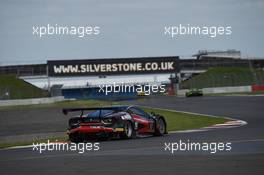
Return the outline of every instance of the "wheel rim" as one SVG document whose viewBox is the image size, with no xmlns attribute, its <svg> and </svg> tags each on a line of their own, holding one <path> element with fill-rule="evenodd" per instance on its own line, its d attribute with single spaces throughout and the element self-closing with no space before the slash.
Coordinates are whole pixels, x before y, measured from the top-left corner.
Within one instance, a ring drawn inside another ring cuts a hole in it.
<svg viewBox="0 0 264 175">
<path fill-rule="evenodd" d="M 159 121 L 159 130 L 161 134 L 164 134 L 165 132 L 165 124 L 163 120 L 161 118 Z"/>
<path fill-rule="evenodd" d="M 127 123 L 125 126 L 125 132 L 127 137 L 131 137 L 132 133 L 132 127 L 130 123 Z"/>
</svg>

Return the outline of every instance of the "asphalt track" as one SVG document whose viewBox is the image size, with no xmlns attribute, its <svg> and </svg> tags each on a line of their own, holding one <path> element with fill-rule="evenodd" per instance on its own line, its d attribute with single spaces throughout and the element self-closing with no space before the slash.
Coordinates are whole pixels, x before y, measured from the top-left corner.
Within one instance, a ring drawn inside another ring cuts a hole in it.
<svg viewBox="0 0 264 175">
<path fill-rule="evenodd" d="M 32 151 L 32 148 L 11 149 L 7 150 L 0 150 L 0 162 L 1 174 L 103 174 L 118 174 L 122 173 L 131 174 L 230 174 L 263 174 L 264 170 L 264 104 L 264 97 L 247 96 L 243 97 L 208 97 L 186 98 L 165 97 L 151 98 L 146 100 L 130 101 L 127 103 L 142 105 L 185 111 L 237 118 L 245 121 L 249 124 L 241 127 L 200 132 L 170 134 L 164 137 L 155 137 L 131 140 L 124 140 L 101 142 L 99 151 L 89 151 L 82 154 L 75 152 L 52 151 L 39 154 L 37 151 Z M 232 147 L 231 151 L 221 151 L 214 154 L 203 151 L 177 151 L 172 154 L 168 151 L 164 151 L 164 143 L 173 142 L 171 143 L 179 142 L 179 140 L 195 142 L 232 142 Z M 25 134 L 32 131 L 25 129 Z M 38 131 L 33 129 L 33 133 Z M 36 119 L 38 121 L 45 119 Z M 52 125 L 49 129 L 52 131 Z M 6 132 L 6 134 L 15 134 Z M 63 121 L 66 119 L 58 119 Z"/>
</svg>

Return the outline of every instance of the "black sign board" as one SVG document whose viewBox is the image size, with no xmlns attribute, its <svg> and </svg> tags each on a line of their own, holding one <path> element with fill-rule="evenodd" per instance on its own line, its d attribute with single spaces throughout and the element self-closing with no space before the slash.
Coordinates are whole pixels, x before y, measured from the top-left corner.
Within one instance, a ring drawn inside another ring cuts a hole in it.
<svg viewBox="0 0 264 175">
<path fill-rule="evenodd" d="M 97 59 L 75 60 L 60 60 L 48 61 L 49 76 L 93 76 L 110 75 L 133 74 L 142 74 L 165 73 L 173 73 L 178 71 L 178 65 L 179 57 L 152 57 L 134 58 L 112 59 Z"/>
</svg>

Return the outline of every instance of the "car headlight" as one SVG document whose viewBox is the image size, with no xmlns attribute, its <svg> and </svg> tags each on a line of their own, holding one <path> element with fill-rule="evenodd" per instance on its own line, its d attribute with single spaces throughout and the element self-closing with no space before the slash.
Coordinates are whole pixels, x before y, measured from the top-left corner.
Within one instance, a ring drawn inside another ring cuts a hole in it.
<svg viewBox="0 0 264 175">
<path fill-rule="evenodd" d="M 128 114 L 126 114 L 120 117 L 124 120 L 131 119 L 131 116 Z"/>
<path fill-rule="evenodd" d="M 106 124 L 110 124 L 114 121 L 113 120 L 112 118 L 105 118 L 101 120 Z"/>
</svg>

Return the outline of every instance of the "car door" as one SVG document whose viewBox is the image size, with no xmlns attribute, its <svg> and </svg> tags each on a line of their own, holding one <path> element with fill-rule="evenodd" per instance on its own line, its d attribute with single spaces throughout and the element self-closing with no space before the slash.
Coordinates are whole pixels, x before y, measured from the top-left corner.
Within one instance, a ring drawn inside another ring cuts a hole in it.
<svg viewBox="0 0 264 175">
<path fill-rule="evenodd" d="M 131 114 L 135 122 L 137 123 L 138 131 L 140 134 L 149 133 L 153 133 L 155 130 L 155 122 L 154 120 L 150 115 L 139 108 L 135 107 L 133 107 L 129 109 L 129 111 Z"/>
</svg>

